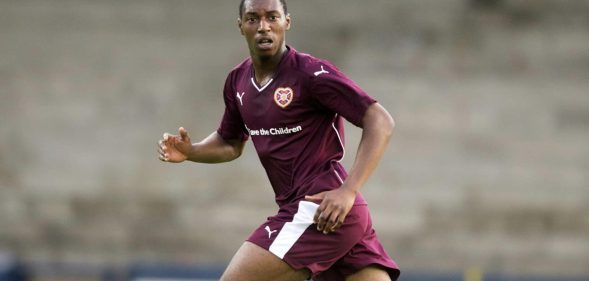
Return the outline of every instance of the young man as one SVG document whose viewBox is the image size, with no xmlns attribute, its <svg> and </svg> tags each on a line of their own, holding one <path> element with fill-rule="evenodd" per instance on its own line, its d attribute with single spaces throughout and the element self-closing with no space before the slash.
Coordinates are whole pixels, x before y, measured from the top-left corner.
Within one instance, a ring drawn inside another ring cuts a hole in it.
<svg viewBox="0 0 589 281">
<path fill-rule="evenodd" d="M 224 88 L 225 112 L 218 130 L 200 142 L 192 144 L 184 127 L 179 129 L 179 135 L 164 134 L 164 139 L 159 142 L 159 158 L 166 162 L 181 162 L 185 160 L 208 163 L 221 163 L 239 158 L 247 139 L 251 138 L 275 192 L 279 211 L 256 230 L 236 253 L 222 277 L 222 281 L 305 280 L 311 276 L 314 280 L 368 280 L 375 281 L 396 280 L 399 274 L 398 266 L 384 251 L 373 230 L 367 206 L 359 191 L 377 165 L 392 134 L 394 123 L 387 111 L 330 63 L 299 52 L 285 44 L 285 34 L 292 22 L 284 0 L 241 0 L 238 26 L 249 47 L 250 57 L 229 72 Z M 343 118 L 364 129 L 353 167 L 348 175 L 339 161 L 344 157 Z"/>
</svg>

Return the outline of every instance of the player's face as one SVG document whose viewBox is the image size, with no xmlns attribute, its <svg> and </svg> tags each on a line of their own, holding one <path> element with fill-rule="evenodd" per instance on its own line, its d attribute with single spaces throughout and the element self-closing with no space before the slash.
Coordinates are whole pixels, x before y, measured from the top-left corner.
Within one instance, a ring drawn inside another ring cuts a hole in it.
<svg viewBox="0 0 589 281">
<path fill-rule="evenodd" d="M 246 0 L 244 4 L 244 9 L 242 18 L 238 20 L 239 27 L 247 42 L 251 55 L 260 59 L 269 58 L 281 54 L 285 49 L 285 33 L 290 27 L 290 19 L 289 15 L 285 15 L 284 10 L 279 0 Z"/>
</svg>

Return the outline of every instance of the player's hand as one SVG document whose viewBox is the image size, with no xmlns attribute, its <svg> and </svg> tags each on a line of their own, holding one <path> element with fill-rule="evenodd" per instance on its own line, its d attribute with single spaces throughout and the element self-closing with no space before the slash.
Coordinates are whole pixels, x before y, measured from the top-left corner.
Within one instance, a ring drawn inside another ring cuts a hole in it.
<svg viewBox="0 0 589 281">
<path fill-rule="evenodd" d="M 158 141 L 158 149 L 159 157 L 160 161 L 176 163 L 184 161 L 188 158 L 188 156 L 192 149 L 192 144 L 187 132 L 183 127 L 179 127 L 179 135 L 171 135 L 167 133 L 163 133 L 163 139 Z"/>
<path fill-rule="evenodd" d="M 356 196 L 356 192 L 346 189 L 340 187 L 340 188 L 328 191 L 326 191 L 310 196 L 305 196 L 305 200 L 311 201 L 320 204 L 314 216 L 314 221 L 317 225 L 317 230 L 327 234 L 335 231 L 340 228 L 343 223 L 345 218 L 351 209 L 355 201 Z"/>
</svg>

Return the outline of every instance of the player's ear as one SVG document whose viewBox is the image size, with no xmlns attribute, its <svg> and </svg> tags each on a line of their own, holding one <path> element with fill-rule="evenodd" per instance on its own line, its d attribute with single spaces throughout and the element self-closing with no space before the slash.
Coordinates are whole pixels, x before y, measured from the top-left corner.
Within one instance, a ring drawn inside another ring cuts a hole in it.
<svg viewBox="0 0 589 281">
<path fill-rule="evenodd" d="M 290 14 L 286 14 L 285 16 L 286 24 L 287 22 L 286 29 L 287 30 L 289 30 L 291 25 L 291 19 Z"/>
<path fill-rule="evenodd" d="M 239 18 L 237 19 L 238 27 L 239 29 L 241 34 L 244 35 L 244 33 L 242 29 L 242 22 L 241 18 Z"/>
</svg>

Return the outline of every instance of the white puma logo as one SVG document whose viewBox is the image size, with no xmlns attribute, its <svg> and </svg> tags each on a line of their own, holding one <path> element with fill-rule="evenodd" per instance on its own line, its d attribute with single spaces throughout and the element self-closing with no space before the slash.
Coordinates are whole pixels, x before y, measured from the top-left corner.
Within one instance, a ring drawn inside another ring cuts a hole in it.
<svg viewBox="0 0 589 281">
<path fill-rule="evenodd" d="M 266 226 L 265 229 L 268 233 L 268 238 L 271 238 L 272 233 L 277 232 L 277 230 L 271 230 L 269 226 Z"/>
<path fill-rule="evenodd" d="M 318 76 L 325 73 L 329 73 L 328 71 L 324 70 L 323 65 L 321 65 L 321 70 L 313 73 L 315 74 L 313 75 Z"/>
<path fill-rule="evenodd" d="M 245 94 L 245 92 L 241 93 L 241 95 L 238 91 L 236 95 L 237 97 L 238 98 L 239 98 L 240 103 L 243 107 L 243 103 L 242 99 Z"/>
</svg>

